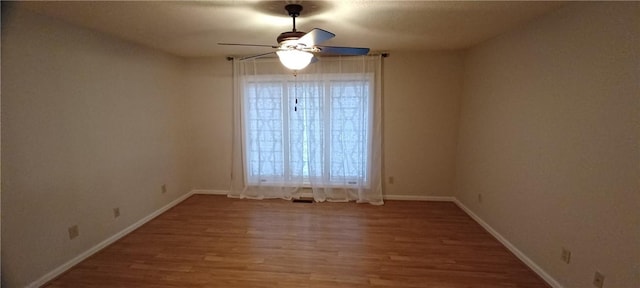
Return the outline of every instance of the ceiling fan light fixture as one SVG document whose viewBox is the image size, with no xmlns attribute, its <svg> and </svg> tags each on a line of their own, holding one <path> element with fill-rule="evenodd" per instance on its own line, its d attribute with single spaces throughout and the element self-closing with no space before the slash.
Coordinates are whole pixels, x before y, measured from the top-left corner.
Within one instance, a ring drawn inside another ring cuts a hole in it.
<svg viewBox="0 0 640 288">
<path fill-rule="evenodd" d="M 293 50 L 280 50 L 276 52 L 278 56 L 281 63 L 287 68 L 293 70 L 299 70 L 303 69 L 309 65 L 313 57 L 312 53 L 304 51 L 292 49 Z"/>
</svg>

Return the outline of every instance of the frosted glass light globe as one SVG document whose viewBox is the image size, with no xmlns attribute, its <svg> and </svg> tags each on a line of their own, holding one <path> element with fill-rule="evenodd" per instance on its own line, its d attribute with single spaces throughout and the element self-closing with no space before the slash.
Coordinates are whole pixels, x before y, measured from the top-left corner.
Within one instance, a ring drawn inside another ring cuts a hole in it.
<svg viewBox="0 0 640 288">
<path fill-rule="evenodd" d="M 281 50 L 276 52 L 278 56 L 281 63 L 287 68 L 293 70 L 299 70 L 303 69 L 308 66 L 311 61 L 313 57 L 313 54 L 309 52 L 297 50 Z"/>
</svg>

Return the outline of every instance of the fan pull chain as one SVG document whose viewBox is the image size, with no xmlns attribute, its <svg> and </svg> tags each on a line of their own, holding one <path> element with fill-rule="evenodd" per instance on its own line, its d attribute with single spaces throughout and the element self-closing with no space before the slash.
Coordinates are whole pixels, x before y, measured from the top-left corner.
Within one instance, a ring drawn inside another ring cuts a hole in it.
<svg viewBox="0 0 640 288">
<path fill-rule="evenodd" d="M 294 80 L 295 102 L 294 108 L 294 112 L 297 112 L 297 106 L 298 102 L 297 93 L 298 93 L 297 86 L 297 72 L 295 69 L 293 72 Z"/>
</svg>

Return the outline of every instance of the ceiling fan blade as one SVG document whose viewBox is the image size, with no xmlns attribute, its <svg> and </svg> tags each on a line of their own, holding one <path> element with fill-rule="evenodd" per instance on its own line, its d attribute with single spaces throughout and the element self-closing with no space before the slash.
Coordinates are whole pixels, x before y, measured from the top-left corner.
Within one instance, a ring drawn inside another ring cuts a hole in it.
<svg viewBox="0 0 640 288">
<path fill-rule="evenodd" d="M 321 49 L 320 53 L 326 54 L 341 55 L 366 55 L 368 54 L 370 50 L 369 48 L 349 47 L 324 46 L 316 46 Z"/>
<path fill-rule="evenodd" d="M 335 34 L 325 30 L 317 28 L 314 28 L 314 29 L 307 33 L 297 41 L 309 47 L 312 47 L 316 45 L 326 41 L 336 36 L 335 35 Z"/>
<path fill-rule="evenodd" d="M 278 48 L 278 46 L 261 44 L 248 44 L 230 43 L 216 43 L 219 45 L 236 46 L 241 46 L 258 47 L 263 47 Z"/>
<path fill-rule="evenodd" d="M 274 54 L 276 52 L 267 52 L 269 53 L 265 53 L 251 56 L 244 57 L 239 59 L 242 60 L 248 60 L 260 58 L 266 56 L 270 54 Z"/>
</svg>

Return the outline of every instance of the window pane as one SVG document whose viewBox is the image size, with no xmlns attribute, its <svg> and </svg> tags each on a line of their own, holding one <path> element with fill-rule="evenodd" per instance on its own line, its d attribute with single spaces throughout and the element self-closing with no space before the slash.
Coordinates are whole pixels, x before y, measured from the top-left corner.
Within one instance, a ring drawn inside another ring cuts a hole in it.
<svg viewBox="0 0 640 288">
<path fill-rule="evenodd" d="M 282 84 L 278 82 L 262 82 L 258 83 L 252 82 L 245 87 L 246 102 L 247 140 L 248 176 L 255 181 L 262 181 L 266 178 L 283 176 L 284 167 L 283 144 L 282 139 L 283 135 L 282 102 Z M 264 176 L 259 178 L 256 176 Z"/>
<path fill-rule="evenodd" d="M 331 181 L 346 181 L 360 179 L 364 180 L 366 172 L 367 141 L 368 119 L 369 115 L 368 110 L 369 89 L 367 81 L 331 81 L 331 118 L 330 177 Z"/>
<path fill-rule="evenodd" d="M 290 81 L 273 78 L 278 80 L 259 80 L 245 84 L 245 113 L 247 142 L 247 174 L 250 182 L 271 182 L 300 183 L 304 181 L 312 181 L 329 185 L 364 184 L 367 180 L 368 132 L 370 128 L 370 83 L 366 80 L 347 80 Z"/>
<path fill-rule="evenodd" d="M 290 117 L 290 154 L 291 176 L 308 178 L 310 176 L 318 177 L 322 175 L 323 161 L 323 138 L 324 129 L 322 112 L 323 108 L 324 91 L 322 82 L 288 82 L 289 89 Z"/>
</svg>

